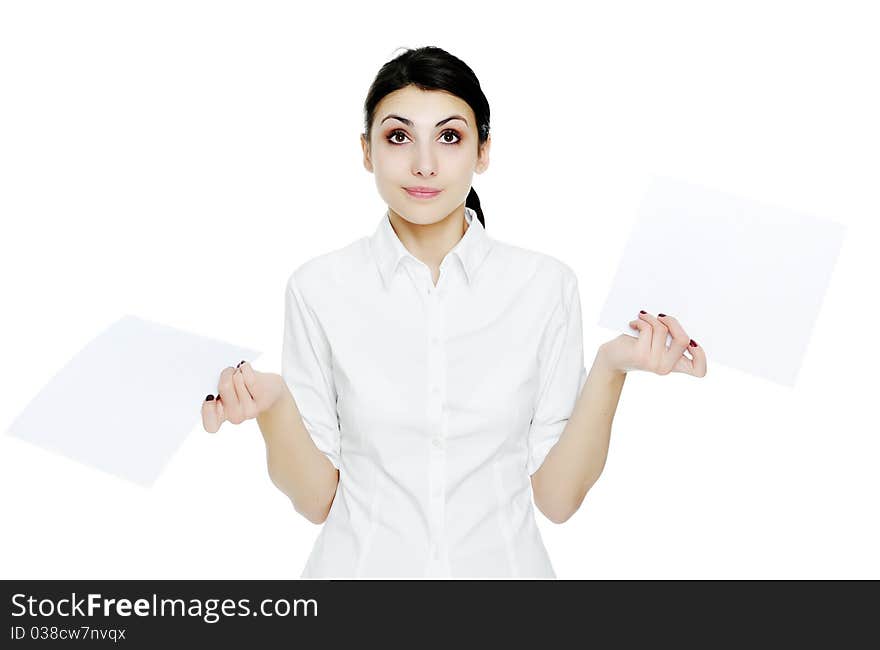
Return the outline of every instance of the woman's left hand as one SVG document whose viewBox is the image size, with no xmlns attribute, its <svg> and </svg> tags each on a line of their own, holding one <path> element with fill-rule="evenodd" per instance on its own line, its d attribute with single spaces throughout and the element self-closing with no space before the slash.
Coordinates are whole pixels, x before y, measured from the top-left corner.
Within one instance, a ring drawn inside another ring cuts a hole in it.
<svg viewBox="0 0 880 650">
<path fill-rule="evenodd" d="M 665 375 L 671 372 L 680 372 L 700 378 L 704 377 L 707 369 L 706 356 L 703 348 L 690 338 L 678 321 L 673 317 L 661 314 L 655 317 L 647 313 L 640 313 L 637 319 L 629 323 L 630 327 L 639 331 L 638 338 L 623 334 L 603 344 L 600 349 L 601 359 L 611 368 L 617 371 L 643 370 Z M 667 334 L 671 334 L 672 341 L 668 348 L 666 345 Z M 683 353 L 688 348 L 694 359 L 687 358 Z"/>
</svg>

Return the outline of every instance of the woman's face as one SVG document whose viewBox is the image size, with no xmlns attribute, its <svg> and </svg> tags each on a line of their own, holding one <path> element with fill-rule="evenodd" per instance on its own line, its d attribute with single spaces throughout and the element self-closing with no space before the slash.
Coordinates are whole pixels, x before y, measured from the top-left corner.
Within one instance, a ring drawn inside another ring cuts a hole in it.
<svg viewBox="0 0 880 650">
<path fill-rule="evenodd" d="M 423 225 L 435 223 L 449 216 L 459 207 L 463 217 L 463 206 L 471 187 L 474 172 L 481 173 L 488 167 L 491 136 L 479 147 L 477 127 L 473 111 L 465 101 L 444 91 L 426 91 L 413 86 L 407 86 L 384 97 L 376 108 L 369 142 L 361 135 L 365 169 L 374 173 L 378 191 L 390 209 L 411 223 Z M 426 187 L 441 190 L 436 194 L 425 198 L 413 196 L 407 191 L 407 187 Z"/>
</svg>

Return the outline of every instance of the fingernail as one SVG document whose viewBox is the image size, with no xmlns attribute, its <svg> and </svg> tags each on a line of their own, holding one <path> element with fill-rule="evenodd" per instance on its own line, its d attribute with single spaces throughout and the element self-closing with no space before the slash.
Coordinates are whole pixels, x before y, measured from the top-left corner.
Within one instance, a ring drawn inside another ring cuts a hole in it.
<svg viewBox="0 0 880 650">
<path fill-rule="evenodd" d="M 697 343 L 692 339 L 691 338 L 689 345 L 692 347 L 697 347 Z"/>
<path fill-rule="evenodd" d="M 212 394 L 208 394 L 206 398 L 206 401 L 212 401 L 214 400 L 214 396 Z"/>
<path fill-rule="evenodd" d="M 245 362 L 246 361 L 242 360 L 239 365 L 243 365 Z"/>
<path fill-rule="evenodd" d="M 641 315 L 642 314 L 646 314 L 647 312 L 643 310 L 640 310 Z"/>
<path fill-rule="evenodd" d="M 666 315 L 662 313 L 658 314 L 659 317 L 665 317 Z"/>
<path fill-rule="evenodd" d="M 238 362 L 240 363 L 236 365 L 236 368 L 240 367 L 241 363 L 244 363 L 242 362 Z"/>
</svg>

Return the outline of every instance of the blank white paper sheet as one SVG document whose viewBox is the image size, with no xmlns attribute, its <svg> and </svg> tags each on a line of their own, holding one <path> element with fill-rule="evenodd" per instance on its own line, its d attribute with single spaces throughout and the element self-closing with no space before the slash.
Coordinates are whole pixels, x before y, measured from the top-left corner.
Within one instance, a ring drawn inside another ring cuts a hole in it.
<svg viewBox="0 0 880 650">
<path fill-rule="evenodd" d="M 227 366 L 235 366 L 241 360 L 254 361 L 259 352 L 126 315 L 97 336 L 57 373 L 13 422 L 9 430 L 12 435 L 114 475 L 145 486 L 152 485 L 174 453 L 197 423 L 201 427 L 201 405 L 207 394 L 216 394 L 220 372 Z"/>
<path fill-rule="evenodd" d="M 654 177 L 643 199 L 635 227 L 629 240 L 597 325 L 638 337 L 638 333 L 627 325 L 643 309 L 652 314 L 665 313 L 679 320 L 691 338 L 705 348 L 709 365 L 720 363 L 789 387 L 794 386 L 844 238 L 845 227 L 838 223 L 710 189 L 679 180 Z"/>
</svg>

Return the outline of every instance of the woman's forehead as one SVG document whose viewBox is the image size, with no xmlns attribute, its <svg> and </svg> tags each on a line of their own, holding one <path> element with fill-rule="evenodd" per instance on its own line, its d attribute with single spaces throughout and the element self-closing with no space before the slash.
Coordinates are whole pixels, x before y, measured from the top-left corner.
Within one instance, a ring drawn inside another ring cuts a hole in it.
<svg viewBox="0 0 880 650">
<path fill-rule="evenodd" d="M 466 119 L 469 127 L 473 125 L 473 111 L 465 101 L 460 98 L 445 91 L 435 90 L 421 90 L 411 85 L 386 96 L 378 105 L 376 111 L 375 118 L 379 123 L 391 114 L 408 119 L 418 125 L 421 124 L 433 126 L 435 123 L 457 113 Z"/>
</svg>

